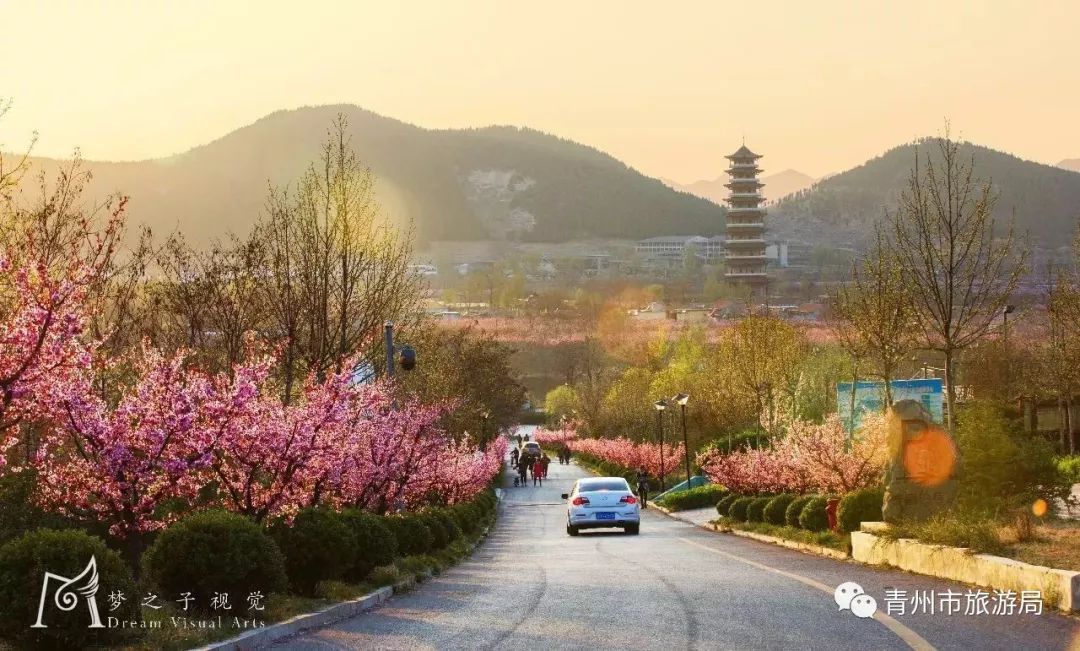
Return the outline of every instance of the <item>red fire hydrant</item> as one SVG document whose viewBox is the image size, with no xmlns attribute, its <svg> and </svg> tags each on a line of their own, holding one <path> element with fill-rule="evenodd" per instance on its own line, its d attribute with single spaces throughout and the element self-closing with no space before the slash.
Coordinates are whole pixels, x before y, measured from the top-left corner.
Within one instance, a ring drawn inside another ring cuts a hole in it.
<svg viewBox="0 0 1080 651">
<path fill-rule="evenodd" d="M 826 510 L 828 521 L 828 525 L 830 530 L 838 532 L 838 528 L 837 511 L 839 502 L 839 498 L 829 498 L 827 502 Z"/>
</svg>

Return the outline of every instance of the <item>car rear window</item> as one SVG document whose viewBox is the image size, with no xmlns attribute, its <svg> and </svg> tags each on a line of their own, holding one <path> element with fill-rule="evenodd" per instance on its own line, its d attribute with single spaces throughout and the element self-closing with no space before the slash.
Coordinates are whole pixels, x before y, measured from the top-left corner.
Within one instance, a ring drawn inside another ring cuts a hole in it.
<svg viewBox="0 0 1080 651">
<path fill-rule="evenodd" d="M 609 491 L 624 491 L 629 490 L 628 484 L 623 480 L 593 480 L 595 481 L 579 482 L 579 492 L 600 491 L 608 490 Z"/>
</svg>

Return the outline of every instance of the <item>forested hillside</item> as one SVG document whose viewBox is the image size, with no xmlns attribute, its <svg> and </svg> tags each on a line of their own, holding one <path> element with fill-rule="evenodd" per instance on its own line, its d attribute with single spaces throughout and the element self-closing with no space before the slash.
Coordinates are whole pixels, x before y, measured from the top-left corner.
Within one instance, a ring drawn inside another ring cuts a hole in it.
<svg viewBox="0 0 1080 651">
<path fill-rule="evenodd" d="M 264 204 L 269 184 L 280 185 L 293 181 L 315 157 L 336 114 L 343 113 L 348 119 L 354 148 L 379 178 L 377 191 L 387 213 L 398 221 L 413 220 L 419 239 L 509 239 L 525 241 L 563 241 L 582 237 L 638 238 L 675 233 L 711 235 L 723 232 L 724 210 L 707 201 L 670 188 L 591 147 L 527 129 L 502 127 L 462 130 L 427 130 L 372 113 L 356 106 L 312 107 L 274 113 L 208 144 L 169 158 L 134 162 L 87 162 L 95 177 L 89 191 L 93 197 L 116 191 L 131 195 L 130 211 L 133 221 L 147 223 L 157 232 L 182 229 L 194 243 L 248 230 Z M 58 160 L 37 159 L 38 168 L 53 169 Z"/>
</svg>

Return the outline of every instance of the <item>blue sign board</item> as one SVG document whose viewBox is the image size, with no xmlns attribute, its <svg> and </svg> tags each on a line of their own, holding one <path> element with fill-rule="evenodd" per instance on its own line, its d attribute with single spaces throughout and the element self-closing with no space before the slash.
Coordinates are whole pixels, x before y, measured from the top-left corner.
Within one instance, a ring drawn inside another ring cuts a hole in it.
<svg viewBox="0 0 1080 651">
<path fill-rule="evenodd" d="M 943 422 L 943 380 L 939 378 L 930 379 L 895 380 L 890 383 L 893 401 L 908 399 L 921 402 L 933 417 L 936 423 Z M 858 429 L 864 413 L 883 412 L 885 408 L 884 382 L 865 381 L 855 383 L 855 405 L 854 428 Z M 851 405 L 852 382 L 837 383 L 837 395 L 838 415 L 846 428 L 850 429 L 852 424 Z"/>
</svg>

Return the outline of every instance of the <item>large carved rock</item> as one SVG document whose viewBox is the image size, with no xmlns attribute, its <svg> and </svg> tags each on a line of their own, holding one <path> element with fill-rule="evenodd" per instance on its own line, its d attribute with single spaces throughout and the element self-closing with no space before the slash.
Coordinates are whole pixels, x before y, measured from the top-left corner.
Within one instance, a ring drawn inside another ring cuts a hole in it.
<svg viewBox="0 0 1080 651">
<path fill-rule="evenodd" d="M 894 403 L 887 413 L 888 443 L 889 457 L 885 477 L 886 487 L 883 506 L 883 516 L 886 522 L 896 523 L 901 520 L 924 520 L 951 504 L 956 494 L 955 470 L 957 457 L 956 446 L 951 436 L 942 428 L 934 423 L 931 415 L 921 403 L 913 400 L 901 400 Z"/>
</svg>

